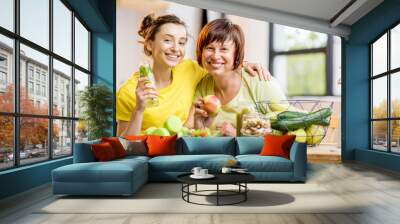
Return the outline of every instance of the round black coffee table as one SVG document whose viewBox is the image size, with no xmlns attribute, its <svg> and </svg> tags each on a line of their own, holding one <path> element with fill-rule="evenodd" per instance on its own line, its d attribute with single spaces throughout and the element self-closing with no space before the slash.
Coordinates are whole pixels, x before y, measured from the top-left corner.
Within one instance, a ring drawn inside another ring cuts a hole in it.
<svg viewBox="0 0 400 224">
<path fill-rule="evenodd" d="M 190 177 L 191 173 L 187 174 L 178 175 L 177 180 L 182 183 L 182 199 L 187 202 L 190 203 L 202 205 L 217 205 L 217 206 L 238 204 L 247 200 L 247 193 L 249 190 L 246 184 L 255 180 L 255 178 L 253 175 L 246 173 L 231 173 L 225 174 L 219 173 L 213 174 L 215 177 L 211 179 L 194 179 Z M 216 204 L 206 204 L 194 202 L 190 200 L 190 196 L 216 197 Z M 239 200 L 229 203 L 221 203 L 221 197 L 231 197 L 234 196 L 241 196 Z M 216 190 L 198 190 L 196 185 L 216 185 Z M 228 190 L 220 189 L 220 185 L 234 185 L 238 186 L 237 190 Z M 190 186 L 194 186 L 192 185 L 196 186 L 194 191 L 190 191 Z M 215 194 L 205 194 L 210 192 L 215 192 Z"/>
</svg>

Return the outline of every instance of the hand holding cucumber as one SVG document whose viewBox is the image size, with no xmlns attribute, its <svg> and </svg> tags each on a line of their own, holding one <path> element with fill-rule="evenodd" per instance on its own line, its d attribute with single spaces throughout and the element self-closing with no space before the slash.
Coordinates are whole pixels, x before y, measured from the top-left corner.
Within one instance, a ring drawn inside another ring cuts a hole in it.
<svg viewBox="0 0 400 224">
<path fill-rule="evenodd" d="M 136 111 L 138 111 L 143 112 L 146 106 L 146 102 L 152 99 L 157 98 L 158 94 L 152 87 L 151 89 L 147 83 L 147 78 L 143 77 L 141 77 L 138 79 L 138 83 L 135 91 L 136 99 Z"/>
</svg>

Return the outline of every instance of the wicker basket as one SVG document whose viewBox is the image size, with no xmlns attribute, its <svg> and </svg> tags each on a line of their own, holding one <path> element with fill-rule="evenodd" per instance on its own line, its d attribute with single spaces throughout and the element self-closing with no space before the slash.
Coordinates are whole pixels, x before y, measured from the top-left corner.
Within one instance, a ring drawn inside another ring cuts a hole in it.
<svg viewBox="0 0 400 224">
<path fill-rule="evenodd" d="M 320 143 L 326 135 L 328 127 L 330 123 L 333 105 L 333 101 L 311 100 L 288 100 L 277 102 L 265 101 L 256 102 L 256 108 L 257 112 L 263 114 L 268 119 L 270 119 L 271 127 L 274 133 L 293 134 L 297 136 L 296 140 L 300 142 L 305 142 L 309 145 L 316 145 Z M 278 112 L 271 112 L 276 111 Z"/>
</svg>

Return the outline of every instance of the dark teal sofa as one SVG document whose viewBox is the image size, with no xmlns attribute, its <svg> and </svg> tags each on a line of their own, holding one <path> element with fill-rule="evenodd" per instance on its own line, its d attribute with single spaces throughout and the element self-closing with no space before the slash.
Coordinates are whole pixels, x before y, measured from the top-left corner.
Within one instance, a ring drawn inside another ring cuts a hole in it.
<svg viewBox="0 0 400 224">
<path fill-rule="evenodd" d="M 210 172 L 218 172 L 226 165 L 228 160 L 234 159 L 243 168 L 247 168 L 249 172 L 255 176 L 257 182 L 305 182 L 306 178 L 307 161 L 306 144 L 295 142 L 292 146 L 289 159 L 273 156 L 258 156 L 263 144 L 263 137 L 240 137 L 234 138 L 230 137 L 196 138 L 185 137 L 177 140 L 177 155 L 151 157 L 141 156 L 129 156 L 121 159 L 105 162 L 96 162 L 89 145 L 99 142 L 95 141 L 75 144 L 74 163 L 52 170 L 52 185 L 54 194 L 81 195 L 132 195 L 142 186 L 148 182 L 176 181 L 176 177 L 181 174 L 190 172 L 192 168 L 198 166 L 209 169 Z"/>
</svg>

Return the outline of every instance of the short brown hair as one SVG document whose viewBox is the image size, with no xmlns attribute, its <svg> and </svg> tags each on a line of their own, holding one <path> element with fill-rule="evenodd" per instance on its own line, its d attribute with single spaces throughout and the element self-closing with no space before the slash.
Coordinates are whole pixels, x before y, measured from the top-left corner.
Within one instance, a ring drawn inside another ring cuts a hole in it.
<svg viewBox="0 0 400 224">
<path fill-rule="evenodd" d="M 138 32 L 139 35 L 144 39 L 143 43 L 147 42 L 149 40 L 154 40 L 155 36 L 159 31 L 161 26 L 169 23 L 181 25 L 185 27 L 186 30 L 186 25 L 181 19 L 176 16 L 171 14 L 167 15 L 160 16 L 156 18 L 155 18 L 154 14 L 148 14 L 142 21 L 141 26 Z M 150 56 L 152 53 L 144 45 L 144 51 L 146 55 Z"/>
<path fill-rule="evenodd" d="M 198 63 L 202 66 L 202 53 L 204 48 L 209 44 L 213 42 L 219 42 L 223 43 L 228 40 L 232 40 L 235 46 L 234 63 L 234 69 L 237 69 L 242 64 L 244 57 L 244 50 L 245 40 L 243 32 L 239 25 L 233 23 L 228 19 L 216 19 L 206 24 L 201 30 L 197 40 L 196 53 Z"/>
</svg>

